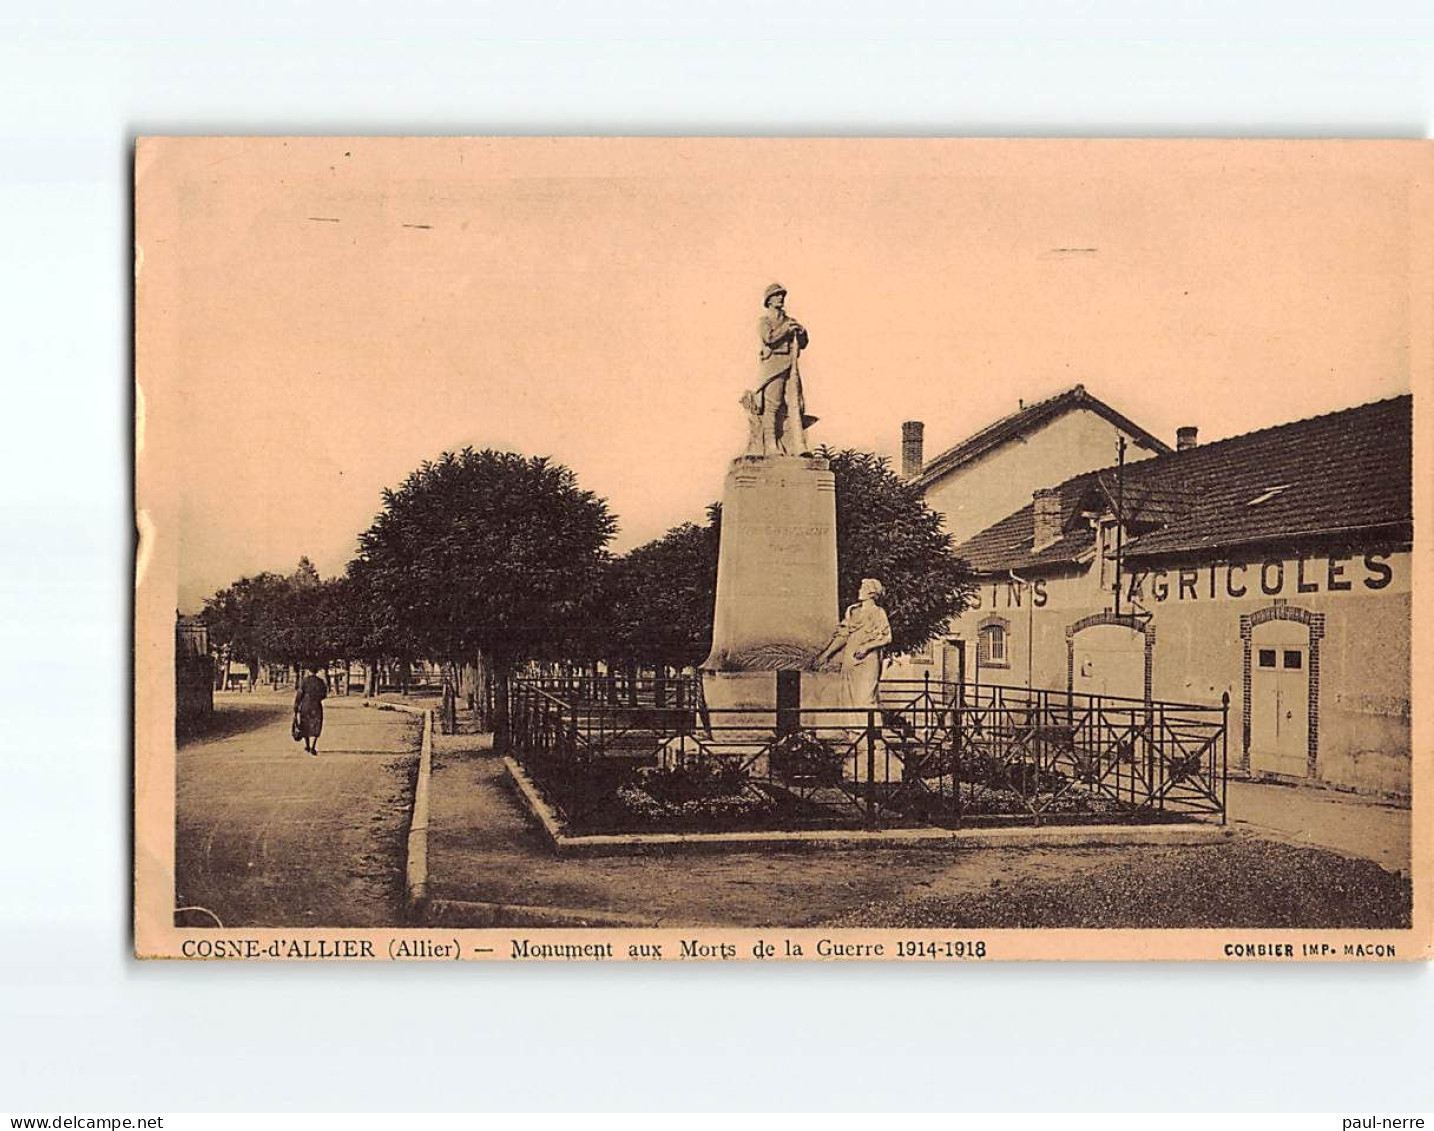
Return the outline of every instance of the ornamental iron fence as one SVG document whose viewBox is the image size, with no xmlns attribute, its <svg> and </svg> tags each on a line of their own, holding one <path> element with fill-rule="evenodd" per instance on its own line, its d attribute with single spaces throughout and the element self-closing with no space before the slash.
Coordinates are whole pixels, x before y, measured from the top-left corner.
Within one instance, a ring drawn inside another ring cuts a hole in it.
<svg viewBox="0 0 1434 1131">
<path fill-rule="evenodd" d="M 708 709 L 696 679 L 640 680 L 601 676 L 514 680 L 509 691 L 512 752 L 574 832 L 994 825 L 1226 818 L 1228 695 L 1216 706 L 987 685 L 952 684 L 929 680 L 882 680 L 875 703 L 865 708 Z"/>
</svg>

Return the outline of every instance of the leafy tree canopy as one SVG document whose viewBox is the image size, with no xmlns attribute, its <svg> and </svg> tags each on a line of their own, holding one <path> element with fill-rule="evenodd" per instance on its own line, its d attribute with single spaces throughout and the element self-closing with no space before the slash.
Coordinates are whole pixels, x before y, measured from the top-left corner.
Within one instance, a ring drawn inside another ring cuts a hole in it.
<svg viewBox="0 0 1434 1131">
<path fill-rule="evenodd" d="M 288 592 L 287 580 L 279 574 L 265 572 L 254 576 L 241 577 L 206 600 L 201 616 L 208 628 L 211 645 L 218 648 L 227 648 L 232 657 L 242 662 L 257 660 L 260 655 L 272 653 L 272 635 Z"/>
<path fill-rule="evenodd" d="M 913 651 L 943 632 L 948 622 L 970 604 L 976 588 L 969 566 L 954 553 L 951 536 L 944 531 L 941 516 L 926 505 L 920 489 L 893 473 L 886 459 L 869 453 L 823 448 L 817 454 L 828 460 L 836 478 L 838 590 L 843 607 L 854 601 L 862 578 L 879 578 L 886 589 L 885 607 L 892 626 L 894 650 Z M 595 654 L 649 663 L 696 664 L 705 656 L 711 642 L 721 521 L 721 505 L 710 506 L 707 525 L 682 524 L 656 541 L 634 549 L 613 563 L 603 599 L 603 612 L 593 623 L 604 626 L 609 650 Z"/>
<path fill-rule="evenodd" d="M 322 580 L 309 558 L 303 557 L 293 574 L 283 575 L 267 572 L 239 579 L 207 600 L 202 616 L 209 628 L 212 645 L 228 648 L 232 658 L 241 662 L 321 663 L 352 653 L 353 617 L 346 598 L 345 580 Z"/>
<path fill-rule="evenodd" d="M 837 451 L 823 446 L 816 454 L 829 461 L 836 478 L 838 590 L 843 607 L 855 600 L 862 578 L 878 578 L 885 588 L 884 606 L 891 624 L 895 652 L 914 651 L 943 632 L 950 620 L 971 605 L 977 587 L 970 566 L 954 552 L 951 535 L 944 530 L 941 515 L 926 505 L 920 487 L 895 475 L 886 458 L 848 449 Z"/>
<path fill-rule="evenodd" d="M 707 526 L 685 523 L 652 542 L 639 547 L 613 562 L 604 591 L 606 616 L 593 618 L 602 627 L 606 639 L 591 642 L 597 655 L 640 662 L 682 666 L 699 664 L 710 647 L 715 598 L 719 532 L 715 514 Z"/>
<path fill-rule="evenodd" d="M 391 611 L 393 626 L 433 656 L 456 659 L 481 649 L 502 664 L 542 652 L 577 630 L 579 617 L 597 585 L 617 523 L 602 499 L 578 487 L 573 472 L 544 458 L 528 458 L 514 453 L 466 449 L 423 464 L 396 490 L 385 490 L 383 511 L 360 537 L 359 572 L 371 597 Z"/>
</svg>

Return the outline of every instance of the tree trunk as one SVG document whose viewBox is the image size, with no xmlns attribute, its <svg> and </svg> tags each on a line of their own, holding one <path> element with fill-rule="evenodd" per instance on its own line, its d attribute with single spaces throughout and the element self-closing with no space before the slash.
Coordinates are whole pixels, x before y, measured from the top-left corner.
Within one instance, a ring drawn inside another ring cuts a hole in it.
<svg viewBox="0 0 1434 1131">
<path fill-rule="evenodd" d="M 491 732 L 493 725 L 494 693 L 492 664 L 490 658 L 484 654 L 480 653 L 478 658 L 482 675 L 480 694 L 482 709 L 482 730 Z"/>
<path fill-rule="evenodd" d="M 478 673 L 476 664 L 465 662 L 462 667 L 462 680 L 467 707 L 470 712 L 477 713 Z"/>
<path fill-rule="evenodd" d="M 495 753 L 504 754 L 509 752 L 511 745 L 509 710 L 509 686 L 511 670 L 511 662 L 505 658 L 494 658 L 492 665 L 493 687 L 492 721 L 493 741 L 492 749 Z"/>
</svg>

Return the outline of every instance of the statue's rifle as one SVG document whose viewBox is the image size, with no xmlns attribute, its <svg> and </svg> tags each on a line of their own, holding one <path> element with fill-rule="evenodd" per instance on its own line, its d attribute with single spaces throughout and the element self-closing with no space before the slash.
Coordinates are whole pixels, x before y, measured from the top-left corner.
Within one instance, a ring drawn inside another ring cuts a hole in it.
<svg viewBox="0 0 1434 1131">
<path fill-rule="evenodd" d="M 799 419 L 802 443 L 801 450 L 806 451 L 805 430 L 815 424 L 819 418 L 805 413 L 804 406 L 804 394 L 802 394 L 799 367 L 799 360 L 801 345 L 799 334 L 794 331 L 791 340 L 792 348 L 791 352 L 792 360 L 790 374 L 786 389 L 787 399 L 787 420 Z"/>
</svg>

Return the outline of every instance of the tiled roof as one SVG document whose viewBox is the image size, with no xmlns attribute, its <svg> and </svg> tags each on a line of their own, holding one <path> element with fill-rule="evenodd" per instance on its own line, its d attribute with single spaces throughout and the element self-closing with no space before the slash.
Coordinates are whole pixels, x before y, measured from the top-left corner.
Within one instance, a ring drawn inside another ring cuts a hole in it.
<svg viewBox="0 0 1434 1131">
<path fill-rule="evenodd" d="M 1073 410 L 1086 409 L 1102 416 L 1134 439 L 1137 444 L 1153 452 L 1164 453 L 1171 450 L 1168 444 L 1143 429 L 1087 391 L 1084 386 L 1080 384 L 1048 398 L 1024 407 L 982 429 L 928 462 L 916 482 L 923 487 L 1007 441 L 1029 432 L 1046 422 Z"/>
<path fill-rule="evenodd" d="M 1126 555 L 1133 559 L 1243 545 L 1360 535 L 1408 539 L 1412 525 L 1412 398 L 1406 395 L 1137 461 L 1125 467 Z M 1033 508 L 1029 505 L 969 539 L 958 550 L 978 571 L 1019 570 L 1073 562 L 1093 549 L 1093 533 L 1081 512 L 1114 510 L 1116 468 L 1080 475 L 1059 485 L 1061 538 L 1033 552 Z"/>
</svg>

